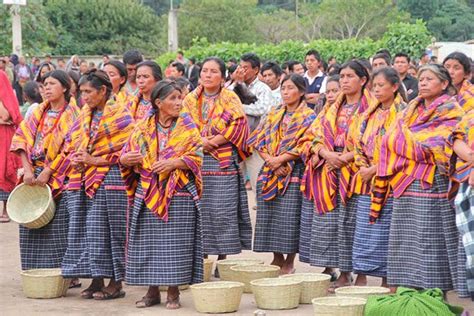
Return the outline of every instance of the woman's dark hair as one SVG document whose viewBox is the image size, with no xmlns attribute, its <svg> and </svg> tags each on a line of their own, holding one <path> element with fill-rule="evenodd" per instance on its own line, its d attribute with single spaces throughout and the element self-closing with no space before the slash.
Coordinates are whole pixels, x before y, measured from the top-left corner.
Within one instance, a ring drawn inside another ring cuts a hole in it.
<svg viewBox="0 0 474 316">
<path fill-rule="evenodd" d="M 366 81 L 362 87 L 362 90 L 364 90 L 366 86 L 370 79 L 369 71 L 368 70 L 360 60 L 352 60 L 347 62 L 342 65 L 339 71 L 339 75 L 343 69 L 349 68 L 353 70 L 359 78 L 366 78 Z"/>
<path fill-rule="evenodd" d="M 120 86 L 119 90 L 123 88 L 123 87 L 126 83 L 128 79 L 128 75 L 127 70 L 125 64 L 117 60 L 111 60 L 105 64 L 103 65 L 105 66 L 110 65 L 117 69 L 117 72 L 118 70 L 120 76 L 125 78 L 125 80 Z"/>
<path fill-rule="evenodd" d="M 47 73 L 44 77 L 42 83 L 44 84 L 45 80 L 50 77 L 55 79 L 59 81 L 62 86 L 62 87 L 66 89 L 64 96 L 67 102 L 71 101 L 70 100 L 71 94 L 70 96 L 71 83 L 69 75 L 64 71 L 62 70 L 54 70 L 52 71 Z"/>
<path fill-rule="evenodd" d="M 282 86 L 286 81 L 290 81 L 295 84 L 299 92 L 303 92 L 303 94 L 301 97 L 299 102 L 302 103 L 300 102 L 304 101 L 305 97 L 304 93 L 306 92 L 306 83 L 304 78 L 303 77 L 303 76 L 293 73 L 286 75 L 283 79 L 281 83 Z"/>
<path fill-rule="evenodd" d="M 395 97 L 397 93 L 402 97 L 403 101 L 408 102 L 408 99 L 406 95 L 405 89 L 403 85 L 402 81 L 397 71 L 394 69 L 390 67 L 381 67 L 374 72 L 372 76 L 372 81 L 378 76 L 380 75 L 384 77 L 384 79 L 391 83 L 393 87 L 393 85 L 398 84 L 398 89 L 394 94 Z"/>
<path fill-rule="evenodd" d="M 454 52 L 450 54 L 444 59 L 443 64 L 444 65 L 447 61 L 452 59 L 458 61 L 462 66 L 465 74 L 468 75 L 471 73 L 471 63 L 469 59 L 464 53 L 458 52 Z"/>
<path fill-rule="evenodd" d="M 26 97 L 30 100 L 35 103 L 39 103 L 43 102 L 39 89 L 39 84 L 35 81 L 29 81 L 24 85 L 23 90 L 23 92 Z"/>
<path fill-rule="evenodd" d="M 148 67 L 152 70 L 152 74 L 156 82 L 162 80 L 162 73 L 161 68 L 156 62 L 147 60 L 147 61 L 140 62 L 137 66 L 137 70 L 142 67 Z"/>
<path fill-rule="evenodd" d="M 438 64 L 426 64 L 419 69 L 418 74 L 418 80 L 422 73 L 426 71 L 430 71 L 435 74 L 438 79 L 442 81 L 447 81 L 448 83 L 447 87 L 446 88 L 443 92 L 443 93 L 451 95 L 455 95 L 457 93 L 457 89 L 453 86 L 452 79 L 447 69 L 442 66 Z"/>
<path fill-rule="evenodd" d="M 218 64 L 220 72 L 221 72 L 222 78 L 225 78 L 226 76 L 226 67 L 224 61 L 218 57 L 209 57 L 203 60 L 202 65 L 203 66 L 208 62 L 212 61 Z M 201 71 L 203 67 L 202 66 L 200 71 Z"/>
<path fill-rule="evenodd" d="M 158 107 L 156 106 L 155 101 L 158 99 L 163 100 L 167 98 L 172 92 L 177 91 L 181 92 L 182 91 L 179 85 L 173 80 L 166 79 L 157 83 L 152 90 L 151 95 L 151 101 L 152 107 L 158 111 Z"/>
<path fill-rule="evenodd" d="M 336 75 L 332 75 L 328 76 L 326 84 L 330 83 L 331 82 L 337 82 L 339 85 L 339 80 L 340 78 L 338 74 L 334 74 Z"/>
<path fill-rule="evenodd" d="M 107 88 L 106 89 L 106 99 L 108 100 L 110 97 L 112 93 L 112 84 L 109 77 L 108 76 L 104 71 L 95 69 L 91 69 L 85 73 L 84 74 L 80 79 L 78 85 L 81 86 L 84 84 L 89 83 L 94 89 L 99 90 L 103 87 Z"/>
<path fill-rule="evenodd" d="M 55 66 L 52 64 L 47 62 L 42 62 L 38 68 L 37 73 L 35 77 L 35 81 L 41 83 L 43 78 L 41 76 L 41 71 L 44 67 L 48 67 L 49 69 L 48 73 L 49 72 L 55 70 Z"/>
</svg>

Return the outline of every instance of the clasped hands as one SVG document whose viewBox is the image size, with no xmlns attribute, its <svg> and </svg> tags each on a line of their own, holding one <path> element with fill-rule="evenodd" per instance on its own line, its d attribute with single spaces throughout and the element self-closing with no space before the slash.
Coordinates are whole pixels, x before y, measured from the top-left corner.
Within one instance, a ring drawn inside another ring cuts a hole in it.
<svg viewBox="0 0 474 316">
<path fill-rule="evenodd" d="M 153 163 L 151 167 L 151 171 L 155 173 L 168 173 L 176 169 L 177 170 L 176 159 L 168 159 L 164 160 L 160 160 Z M 120 161 L 121 164 L 127 167 L 132 167 L 136 166 L 141 165 L 143 161 L 143 157 L 140 153 L 136 151 L 132 151 L 125 154 L 121 156 Z"/>
<path fill-rule="evenodd" d="M 291 169 L 286 162 L 285 160 L 284 162 L 280 156 L 276 156 L 274 157 L 269 155 L 264 159 L 267 166 L 273 171 L 276 176 L 283 177 L 288 175 L 291 170 Z"/>
</svg>

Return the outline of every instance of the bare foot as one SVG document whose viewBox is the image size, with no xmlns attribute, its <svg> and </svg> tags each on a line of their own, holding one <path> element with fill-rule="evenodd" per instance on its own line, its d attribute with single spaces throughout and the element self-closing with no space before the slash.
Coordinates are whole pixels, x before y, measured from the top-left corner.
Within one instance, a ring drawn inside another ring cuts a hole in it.
<svg viewBox="0 0 474 316">
<path fill-rule="evenodd" d="M 366 275 L 362 274 L 358 274 L 358 276 L 357 277 L 354 285 L 357 286 L 367 286 L 367 279 Z"/>
<path fill-rule="evenodd" d="M 351 277 L 351 273 L 349 272 L 341 272 L 339 277 L 337 281 L 333 283 L 329 289 L 328 290 L 329 293 L 335 293 L 335 289 L 346 286 L 351 286 L 352 284 Z"/>
<path fill-rule="evenodd" d="M 169 286 L 168 288 L 166 305 L 166 309 L 173 310 L 181 308 L 180 299 L 180 295 L 179 288 L 176 286 Z"/>
</svg>

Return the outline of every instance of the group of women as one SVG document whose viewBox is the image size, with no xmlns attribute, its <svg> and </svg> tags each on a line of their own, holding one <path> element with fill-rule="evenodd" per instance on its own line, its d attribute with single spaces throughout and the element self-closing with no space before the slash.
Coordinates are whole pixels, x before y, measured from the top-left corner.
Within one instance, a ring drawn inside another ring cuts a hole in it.
<svg viewBox="0 0 474 316">
<path fill-rule="evenodd" d="M 70 94 L 71 82 L 65 71 L 55 70 L 44 75 L 45 102 L 35 108 L 29 118 L 20 123 L 12 140 L 11 151 L 20 157 L 24 173 L 21 180 L 28 185 L 50 185 L 57 205 L 56 215 L 50 224 L 40 229 L 19 228 L 22 269 L 61 268 L 65 278 L 89 278 L 93 281 L 80 295 L 85 299 L 105 300 L 124 297 L 123 283 L 149 287 L 147 293 L 135 303 L 137 307 L 147 307 L 161 303 L 159 285 L 168 286 L 166 309 L 180 308 L 178 285 L 203 282 L 203 257 L 217 255 L 218 259 L 252 249 L 252 232 L 246 191 L 239 163 L 257 153 L 265 162 L 259 174 L 257 189 L 257 214 L 253 251 L 274 253 L 272 264 L 280 266 L 282 274 L 295 273 L 294 262 L 297 252 L 301 261 L 323 269 L 334 278 L 332 289 L 353 283 L 352 272 L 357 274 L 356 285 L 366 285 L 366 276 L 381 277 L 383 286 L 424 288 L 457 289 L 461 295 L 474 294 L 474 267 L 468 266 L 466 252 L 472 230 L 467 224 L 456 228 L 456 212 L 471 220 L 474 152 L 473 128 L 474 88 L 467 81 L 470 65 L 465 54 L 455 53 L 445 59 L 444 65 L 426 65 L 419 70 L 419 97 L 407 105 L 403 86 L 396 71 L 387 67 L 370 74 L 361 62 L 353 59 L 342 66 L 338 78 L 330 78 L 327 83 L 328 101 L 319 114 L 305 104 L 305 80 L 297 74 L 286 75 L 281 82 L 282 104 L 275 104 L 251 135 L 239 96 L 223 87 L 226 71 L 224 61 L 213 57 L 203 60 L 199 86 L 187 95 L 174 80 L 163 80 L 160 67 L 152 61 L 141 62 L 135 69 L 139 95 L 130 97 L 123 88 L 128 75 L 123 64 L 113 60 L 102 70 L 92 70 L 80 77 L 79 86 L 85 105 L 79 110 Z M 451 202 L 458 193 L 456 211 Z"/>
</svg>

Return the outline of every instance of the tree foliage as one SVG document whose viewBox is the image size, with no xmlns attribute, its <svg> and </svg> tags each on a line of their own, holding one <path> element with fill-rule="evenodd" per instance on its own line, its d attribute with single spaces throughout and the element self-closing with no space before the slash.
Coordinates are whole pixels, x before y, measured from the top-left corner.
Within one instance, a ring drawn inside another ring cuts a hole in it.
<svg viewBox="0 0 474 316">
<path fill-rule="evenodd" d="M 415 24 L 405 23 L 398 23 L 390 24 L 387 31 L 382 38 L 382 45 L 389 50 L 393 52 L 403 52 L 409 55 L 418 57 L 425 51 L 427 46 L 431 43 L 431 35 L 425 24 L 422 20 L 417 20 Z"/>
</svg>

